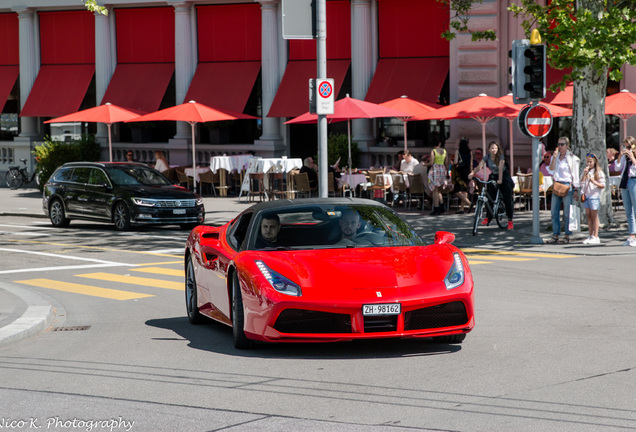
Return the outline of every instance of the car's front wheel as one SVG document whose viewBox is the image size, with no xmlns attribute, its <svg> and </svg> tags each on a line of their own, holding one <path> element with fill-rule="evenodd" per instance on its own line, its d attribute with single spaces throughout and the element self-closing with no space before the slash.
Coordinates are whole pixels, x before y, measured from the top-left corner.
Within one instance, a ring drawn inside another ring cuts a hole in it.
<svg viewBox="0 0 636 432">
<path fill-rule="evenodd" d="M 186 308 L 189 321 L 193 324 L 199 324 L 203 321 L 203 317 L 199 311 L 198 304 L 198 299 L 196 278 L 193 265 L 192 256 L 189 256 L 186 263 L 185 290 L 185 294 Z"/>
<path fill-rule="evenodd" d="M 55 199 L 51 204 L 49 210 L 49 217 L 53 226 L 62 228 L 69 226 L 70 220 L 66 216 L 64 206 L 60 199 Z"/>
<path fill-rule="evenodd" d="M 232 297 L 232 318 L 233 336 L 234 344 L 237 349 L 248 349 L 253 347 L 253 341 L 247 338 L 244 331 L 244 314 L 242 296 L 239 282 L 237 274 L 233 274 L 231 287 Z"/>
<path fill-rule="evenodd" d="M 120 201 L 121 202 L 116 203 L 113 212 L 113 222 L 117 230 L 121 231 L 125 231 L 130 229 L 130 213 L 128 208 L 125 203 Z"/>
</svg>

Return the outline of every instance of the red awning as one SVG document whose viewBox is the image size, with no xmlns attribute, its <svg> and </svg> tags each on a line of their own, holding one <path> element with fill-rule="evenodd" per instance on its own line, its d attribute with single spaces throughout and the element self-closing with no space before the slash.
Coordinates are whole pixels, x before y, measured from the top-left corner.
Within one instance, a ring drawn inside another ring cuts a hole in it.
<svg viewBox="0 0 636 432">
<path fill-rule="evenodd" d="M 370 102 L 379 103 L 385 102 L 405 95 L 411 99 L 418 101 L 437 103 L 449 69 L 449 57 L 433 57 L 421 58 L 394 58 L 380 59 L 366 96 L 365 100 Z"/>
<path fill-rule="evenodd" d="M 4 66 L 0 65 L 0 112 L 1 112 L 14 86 L 16 81 L 19 74 L 19 66 Z"/>
<path fill-rule="evenodd" d="M 236 62 L 221 62 L 199 63 L 183 103 L 192 100 L 210 107 L 230 110 L 237 112 L 243 111 L 256 81 L 260 68 L 260 61 L 240 61 Z"/>
<path fill-rule="evenodd" d="M 80 107 L 94 74 L 95 68 L 93 64 L 78 64 L 74 65 L 42 65 L 29 95 L 21 111 L 20 116 L 25 117 L 57 117 L 77 111 Z"/>
<path fill-rule="evenodd" d="M 153 112 L 158 110 L 174 71 L 174 63 L 146 63 L 142 64 L 133 63 L 129 64 L 118 64 L 100 104 L 111 103 L 124 108 L 147 112 Z"/>
<path fill-rule="evenodd" d="M 309 91 L 308 83 L 310 78 L 315 78 L 317 74 L 316 60 L 305 60 L 303 61 L 290 61 L 287 65 L 286 69 L 271 107 L 267 115 L 269 117 L 295 117 L 309 111 L 309 101 L 308 97 Z M 349 68 L 350 60 L 327 60 L 327 76 L 334 79 L 335 94 L 336 99 Z"/>
</svg>

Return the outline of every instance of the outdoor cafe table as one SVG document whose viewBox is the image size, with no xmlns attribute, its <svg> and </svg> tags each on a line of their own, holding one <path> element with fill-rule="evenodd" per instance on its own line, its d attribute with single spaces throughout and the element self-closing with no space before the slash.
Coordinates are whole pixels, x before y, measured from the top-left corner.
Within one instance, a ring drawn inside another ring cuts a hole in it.
<svg viewBox="0 0 636 432">
<path fill-rule="evenodd" d="M 228 172 L 232 172 L 235 170 L 239 173 L 246 169 L 252 156 L 253 155 L 232 155 L 230 156 L 212 156 L 210 164 L 210 170 L 215 174 L 218 170 L 222 170 L 219 176 L 220 187 L 219 188 L 221 196 L 227 196 L 227 184 L 226 176 Z"/>
<path fill-rule="evenodd" d="M 196 183 L 200 183 L 199 176 L 200 173 L 206 172 L 210 170 L 208 167 L 196 167 L 196 176 L 194 175 L 193 168 L 186 168 L 184 169 L 184 173 L 189 177 L 194 177 L 196 181 Z"/>
<path fill-rule="evenodd" d="M 239 197 L 239 201 L 244 192 L 249 194 L 249 173 L 257 173 L 280 172 L 288 174 L 294 169 L 300 169 L 303 165 L 302 159 L 298 158 L 290 158 L 282 157 L 280 158 L 255 158 L 251 160 L 248 166 L 245 178 L 244 177 Z M 268 184 L 268 177 L 264 176 L 264 184 L 266 191 Z M 288 191 L 290 185 L 289 178 L 287 183 Z"/>
</svg>

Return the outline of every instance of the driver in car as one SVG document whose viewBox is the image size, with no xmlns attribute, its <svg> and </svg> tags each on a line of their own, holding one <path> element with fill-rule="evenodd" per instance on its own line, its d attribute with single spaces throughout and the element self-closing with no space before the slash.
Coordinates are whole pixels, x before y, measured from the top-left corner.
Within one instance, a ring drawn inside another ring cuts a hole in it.
<svg viewBox="0 0 636 432">
<path fill-rule="evenodd" d="M 259 233 L 256 243 L 256 248 L 262 248 L 275 247 L 279 246 L 278 240 L 278 236 L 281 227 L 280 223 L 280 219 L 278 215 L 274 213 L 264 215 L 261 222 Z"/>
<path fill-rule="evenodd" d="M 340 240 L 352 240 L 356 234 L 361 225 L 360 218 L 359 214 L 352 210 L 345 210 L 342 214 L 339 224 L 341 231 L 341 236 Z"/>
</svg>

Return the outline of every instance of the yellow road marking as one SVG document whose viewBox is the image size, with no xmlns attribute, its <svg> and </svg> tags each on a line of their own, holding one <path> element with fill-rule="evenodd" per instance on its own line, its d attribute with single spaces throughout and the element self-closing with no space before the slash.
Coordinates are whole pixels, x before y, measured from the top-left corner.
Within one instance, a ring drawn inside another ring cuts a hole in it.
<svg viewBox="0 0 636 432">
<path fill-rule="evenodd" d="M 152 297 L 153 295 L 103 288 L 66 282 L 57 281 L 46 279 L 30 279 L 32 280 L 15 281 L 18 283 L 39 287 L 80 294 L 98 297 L 101 297 L 118 300 L 128 300 L 148 297 Z"/>
<path fill-rule="evenodd" d="M 171 269 L 159 267 L 142 267 L 144 268 L 139 268 L 129 269 L 132 271 L 163 275 L 174 276 L 185 277 L 185 272 L 181 269 Z"/>
<path fill-rule="evenodd" d="M 471 254 L 466 256 L 469 259 L 481 259 L 497 261 L 525 261 L 536 260 L 536 258 L 525 258 L 510 256 L 503 256 L 487 255 Z"/>
<path fill-rule="evenodd" d="M 170 261 L 162 262 L 150 263 L 136 264 L 134 265 L 141 266 L 148 266 L 165 265 L 178 264 L 183 265 L 185 261 L 181 260 L 179 261 Z"/>
<path fill-rule="evenodd" d="M 165 281 L 160 279 L 146 278 L 98 272 L 94 273 L 76 275 L 77 277 L 81 277 L 122 283 L 140 285 L 144 286 L 177 290 L 183 290 L 184 288 L 183 282 L 177 282 Z"/>
<path fill-rule="evenodd" d="M 468 260 L 470 265 L 483 264 L 492 264 L 492 262 L 490 261 L 482 261 L 472 260 L 470 259 Z"/>
<path fill-rule="evenodd" d="M 573 258 L 577 255 L 571 255 L 548 253 L 540 253 L 524 252 L 502 251 L 498 251 L 487 249 L 480 249 L 468 248 L 461 251 L 465 253 L 471 255 L 477 253 L 477 254 L 488 255 L 503 255 L 522 256 L 526 257 L 547 258 Z"/>
</svg>

